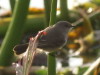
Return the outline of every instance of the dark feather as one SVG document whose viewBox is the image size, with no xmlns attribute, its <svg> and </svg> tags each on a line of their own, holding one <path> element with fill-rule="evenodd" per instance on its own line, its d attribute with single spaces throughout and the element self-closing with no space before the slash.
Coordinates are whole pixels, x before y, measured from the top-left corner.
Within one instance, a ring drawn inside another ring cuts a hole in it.
<svg viewBox="0 0 100 75">
<path fill-rule="evenodd" d="M 38 43 L 38 48 L 40 48 L 46 51 L 51 52 L 49 51 L 57 50 L 57 48 L 59 48 L 65 44 L 67 40 L 68 37 L 67 34 L 72 26 L 71 24 L 65 21 L 62 21 L 58 22 L 54 25 L 46 28 L 45 30 L 44 28 L 44 32 L 46 32 L 46 35 L 43 35 L 38 38 L 39 44 Z M 18 45 L 14 47 L 14 51 L 17 55 L 22 53 L 25 52 L 28 46 L 28 42 L 27 44 Z"/>
</svg>

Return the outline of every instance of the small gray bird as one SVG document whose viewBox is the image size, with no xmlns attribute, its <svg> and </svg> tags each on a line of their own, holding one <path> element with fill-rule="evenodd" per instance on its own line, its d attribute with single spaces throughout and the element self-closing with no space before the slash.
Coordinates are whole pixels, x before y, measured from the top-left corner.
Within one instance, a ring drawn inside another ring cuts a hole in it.
<svg viewBox="0 0 100 75">
<path fill-rule="evenodd" d="M 67 35 L 70 30 L 71 29 L 73 29 L 71 28 L 75 26 L 72 26 L 69 22 L 65 21 L 60 21 L 55 24 L 55 25 L 47 27 L 47 28 L 42 31 L 46 32 L 46 34 L 41 36 L 41 37 L 38 38 L 39 43 L 38 44 L 38 48 L 43 49 L 45 51 L 51 52 L 55 50 L 57 50 L 61 48 L 65 45 L 66 41 L 67 41 L 68 35 Z M 17 45 L 14 47 L 14 52 L 18 55 L 26 51 L 26 50 L 28 46 L 28 42 L 27 44 Z"/>
</svg>

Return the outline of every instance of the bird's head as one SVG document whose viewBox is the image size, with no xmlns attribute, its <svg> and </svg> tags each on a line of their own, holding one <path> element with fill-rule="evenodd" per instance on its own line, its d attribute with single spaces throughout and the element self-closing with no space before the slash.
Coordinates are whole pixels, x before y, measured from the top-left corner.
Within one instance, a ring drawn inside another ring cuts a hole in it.
<svg viewBox="0 0 100 75">
<path fill-rule="evenodd" d="M 60 21 L 56 23 L 55 26 L 61 29 L 69 30 L 73 28 L 74 27 L 76 26 L 71 26 L 73 25 L 66 21 Z"/>
</svg>

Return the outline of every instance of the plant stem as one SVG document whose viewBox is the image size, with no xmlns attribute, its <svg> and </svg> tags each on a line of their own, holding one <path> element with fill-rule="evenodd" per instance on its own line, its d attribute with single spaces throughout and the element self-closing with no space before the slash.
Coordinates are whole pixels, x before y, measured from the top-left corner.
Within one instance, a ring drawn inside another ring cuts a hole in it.
<svg viewBox="0 0 100 75">
<path fill-rule="evenodd" d="M 50 52 L 52 53 L 49 53 L 48 58 L 48 75 L 56 75 L 56 58 L 53 56 L 51 55 L 54 53 Z M 56 14 L 57 4 L 57 0 L 52 0 L 51 10 L 50 15 L 50 19 L 49 26 L 52 25 L 56 22 Z"/>
<path fill-rule="evenodd" d="M 67 1 L 69 0 L 60 0 L 60 9 L 61 13 L 60 16 L 61 20 L 68 20 L 69 16 L 68 12 L 68 8 Z"/>
<path fill-rule="evenodd" d="M 15 4 L 15 1 L 17 0 L 10 0 L 11 11 L 13 12 Z"/>
<path fill-rule="evenodd" d="M 52 57 L 52 53 L 49 53 L 48 58 L 48 75 L 56 75 L 56 59 L 53 55 Z"/>
<path fill-rule="evenodd" d="M 57 0 L 52 0 L 51 10 L 50 15 L 50 20 L 49 25 L 53 25 L 56 21 L 56 14 L 57 4 Z"/>
<path fill-rule="evenodd" d="M 17 44 L 18 44 L 21 39 L 21 36 L 23 33 L 24 26 L 25 24 L 24 25 L 28 11 L 28 8 L 30 0 L 17 0 L 17 2 L 15 6 L 15 9 L 13 15 L 12 20 L 8 29 L 5 37 L 3 42 L 1 46 L 0 55 L 0 66 L 7 66 L 11 64 L 13 56 L 13 47 Z"/>
<path fill-rule="evenodd" d="M 51 4 L 51 0 L 44 0 L 45 13 L 45 19 L 46 23 L 45 27 L 47 27 L 49 24 L 50 18 L 50 14 Z"/>
</svg>

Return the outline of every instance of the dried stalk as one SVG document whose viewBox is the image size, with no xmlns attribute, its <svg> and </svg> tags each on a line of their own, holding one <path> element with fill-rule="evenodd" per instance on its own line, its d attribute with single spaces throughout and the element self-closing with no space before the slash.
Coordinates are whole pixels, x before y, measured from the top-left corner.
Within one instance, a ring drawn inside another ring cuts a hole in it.
<svg viewBox="0 0 100 75">
<path fill-rule="evenodd" d="M 35 55 L 37 46 L 38 44 L 38 37 L 41 36 L 41 35 L 43 31 L 40 31 L 34 39 L 32 38 L 34 37 L 30 38 L 29 45 L 26 52 L 24 53 L 23 58 L 19 61 L 17 61 L 19 62 L 15 64 L 16 68 L 16 75 L 28 75 L 30 70 L 31 65 Z"/>
<path fill-rule="evenodd" d="M 83 75 L 88 75 L 92 72 L 91 71 L 95 70 L 93 69 L 96 68 L 100 63 L 100 56 L 88 69 Z"/>
</svg>

